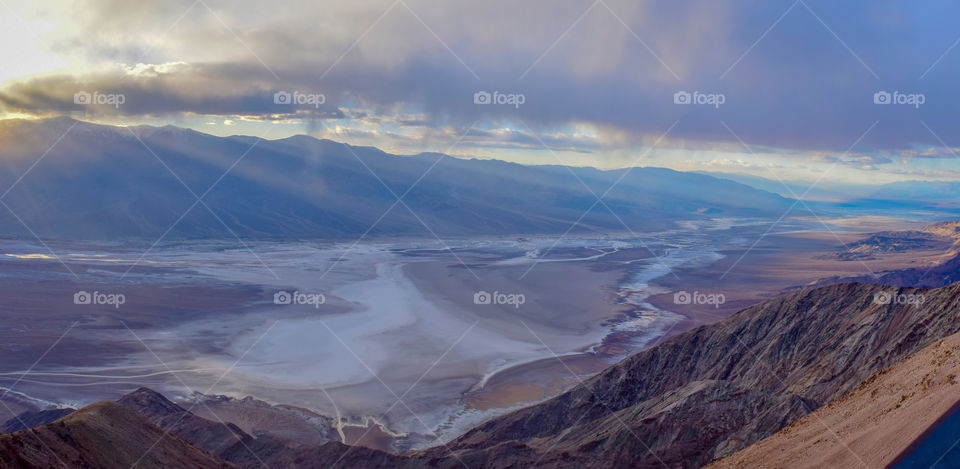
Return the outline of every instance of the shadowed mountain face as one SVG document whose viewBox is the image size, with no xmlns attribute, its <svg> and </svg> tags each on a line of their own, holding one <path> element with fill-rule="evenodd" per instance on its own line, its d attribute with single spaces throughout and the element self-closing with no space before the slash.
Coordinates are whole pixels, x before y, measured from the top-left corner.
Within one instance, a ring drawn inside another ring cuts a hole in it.
<svg viewBox="0 0 960 469">
<path fill-rule="evenodd" d="M 70 467 L 108 468 L 127 469 L 131 467 L 150 468 L 186 467 L 197 468 L 228 468 L 235 467 L 176 437 L 167 435 L 136 412 L 114 402 L 101 402 L 87 407 L 55 422 L 31 429 L 9 434 L 0 435 L 0 467 L 35 468 Z"/>
<path fill-rule="evenodd" d="M 262 435 L 255 438 L 232 423 L 209 420 L 198 416 L 169 400 L 160 394 L 147 388 L 141 388 L 119 399 L 119 404 L 147 418 L 154 425 L 223 460 L 241 467 L 259 468 L 263 467 L 330 468 L 355 468 L 422 467 L 420 462 L 374 450 L 358 447 L 350 447 L 335 441 L 319 445 L 297 444 L 288 440 Z"/>
<path fill-rule="evenodd" d="M 0 435 L 0 467 L 37 468 L 60 467 L 121 468 L 221 468 L 247 467 L 252 468 L 385 468 L 424 468 L 423 460 L 398 456 L 366 448 L 346 446 L 336 441 L 319 445 L 299 444 L 287 440 L 265 436 L 253 437 L 232 423 L 207 420 L 172 402 L 162 395 L 147 388 L 141 388 L 114 402 L 104 401 L 86 407 L 51 423 L 32 425 L 30 429 Z"/>
<path fill-rule="evenodd" d="M 170 401 L 160 394 L 146 388 L 142 388 L 121 398 L 118 403 L 141 414 L 159 427 L 213 454 L 218 454 L 234 445 L 243 446 L 254 439 L 232 423 L 225 423 L 213 422 L 199 417 Z"/>
<path fill-rule="evenodd" d="M 36 411 L 30 411 L 24 412 L 8 420 L 0 426 L 0 433 L 10 433 L 52 422 L 66 416 L 75 411 L 75 409 L 67 408 L 62 408 L 58 409 L 48 409 Z"/>
<path fill-rule="evenodd" d="M 6 193 L 1 200 L 41 238 L 100 239 L 157 238 L 171 225 L 170 238 L 231 237 L 231 231 L 241 236 L 272 238 L 354 238 L 370 229 L 369 235 L 432 236 L 424 224 L 440 236 L 563 233 L 580 220 L 573 232 L 614 231 L 662 229 L 675 221 L 707 213 L 719 216 L 777 216 L 788 207 L 786 198 L 705 175 L 654 168 L 606 171 L 556 166 L 527 166 L 491 160 L 467 160 L 436 154 L 397 157 L 369 147 L 356 147 L 302 136 L 270 141 L 247 137 L 217 137 L 174 127 L 109 127 L 60 118 L 41 121 L 6 121 L 0 125 L 0 188 Z M 0 235 L 33 236 L 7 209 L 0 211 Z M 595 195 L 604 195 L 604 203 L 597 203 Z"/>
</svg>

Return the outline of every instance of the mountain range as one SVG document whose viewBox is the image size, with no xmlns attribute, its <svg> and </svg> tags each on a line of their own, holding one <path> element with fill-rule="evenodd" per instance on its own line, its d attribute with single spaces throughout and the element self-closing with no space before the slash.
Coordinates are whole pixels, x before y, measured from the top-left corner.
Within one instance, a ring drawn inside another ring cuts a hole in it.
<svg viewBox="0 0 960 469">
<path fill-rule="evenodd" d="M 743 173 L 734 173 L 699 171 L 698 173 L 736 182 L 762 190 L 792 198 L 802 198 L 814 208 L 841 206 L 847 211 L 890 209 L 925 211 L 934 208 L 955 213 L 960 207 L 955 201 L 960 199 L 960 183 L 952 181 L 936 181 L 910 180 L 879 184 L 836 182 L 820 180 L 815 183 L 808 181 L 783 179 L 775 171 L 764 177 Z"/>
<path fill-rule="evenodd" d="M 876 233 L 864 239 L 852 243 L 841 249 L 822 257 L 832 259 L 838 259 L 850 261 L 862 259 L 873 259 L 885 253 L 931 249 L 943 252 L 933 265 L 877 272 L 865 275 L 851 276 L 835 276 L 821 279 L 814 284 L 823 285 L 845 281 L 853 281 L 875 283 L 899 287 L 919 287 L 932 288 L 945 286 L 960 281 L 960 226 L 960 222 L 938 222 L 915 230 L 889 231 Z"/>
<path fill-rule="evenodd" d="M 471 236 L 478 235 L 647 231 L 670 227 L 674 221 L 704 216 L 779 216 L 789 205 L 789 199 L 734 182 L 705 175 L 658 168 L 638 168 L 604 171 L 586 167 L 528 166 L 501 161 L 458 158 L 432 152 L 400 157 L 371 147 L 358 147 L 301 135 L 273 141 L 244 136 L 218 137 L 178 127 L 121 127 L 100 125 L 63 118 L 40 120 L 7 120 L 0 122 L 0 199 L 9 209 L 0 209 L 0 236 L 37 236 L 44 239 L 156 239 L 166 232 L 166 238 L 230 237 L 289 238 L 354 238 L 366 232 L 369 236 Z"/>
</svg>

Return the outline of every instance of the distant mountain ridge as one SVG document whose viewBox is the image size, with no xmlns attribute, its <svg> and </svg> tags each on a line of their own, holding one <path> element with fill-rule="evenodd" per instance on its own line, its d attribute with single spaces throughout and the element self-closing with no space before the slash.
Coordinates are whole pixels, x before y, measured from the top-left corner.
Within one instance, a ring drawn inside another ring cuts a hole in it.
<svg viewBox="0 0 960 469">
<path fill-rule="evenodd" d="M 0 426 L 0 433 L 11 433 L 51 422 L 70 414 L 76 410 L 72 408 L 56 408 L 54 409 L 44 409 L 36 411 L 27 411 L 19 414 L 9 419 Z"/>
<path fill-rule="evenodd" d="M 817 281 L 814 285 L 825 285 L 844 281 L 874 283 L 899 287 L 909 286 L 913 287 L 934 288 L 946 286 L 960 281 L 960 222 L 950 221 L 931 224 L 916 230 L 881 232 L 859 241 L 852 243 L 845 249 L 830 254 L 824 257 L 848 260 L 870 258 L 879 253 L 899 251 L 908 252 L 912 249 L 923 249 L 931 247 L 942 249 L 945 254 L 934 264 L 925 266 L 879 272 L 869 275 L 824 278 Z"/>
<path fill-rule="evenodd" d="M 169 229 L 167 238 L 244 237 L 277 238 L 355 238 L 364 233 L 373 236 L 445 236 L 564 233 L 575 223 L 572 233 L 644 231 L 668 228 L 676 221 L 709 215 L 743 217 L 780 215 L 789 205 L 783 197 L 710 176 L 655 168 L 603 171 L 587 167 L 528 166 L 500 161 L 455 158 L 434 153 L 405 156 L 392 155 L 372 147 L 356 147 L 301 135 L 274 141 L 240 136 L 222 138 L 176 127 L 114 127 L 58 118 L 36 121 L 0 120 L 0 194 L 13 213 L 0 206 L 0 236 L 23 236 L 62 239 L 155 239 Z M 598 203 L 595 195 L 605 194 L 603 203 Z"/>
<path fill-rule="evenodd" d="M 960 244 L 960 222 L 949 221 L 935 223 L 911 230 L 887 231 L 875 233 L 868 237 L 848 244 L 834 252 L 822 257 L 844 260 L 867 259 L 873 259 L 879 254 L 893 252 L 903 252 L 920 249 L 941 249 L 949 254 L 955 252 L 950 250 Z"/>
<path fill-rule="evenodd" d="M 732 173 L 705 171 L 698 171 L 698 173 L 740 183 L 754 188 L 789 197 L 802 197 L 810 204 L 827 201 L 839 203 L 846 211 L 862 209 L 869 210 L 892 208 L 921 211 L 936 208 L 955 214 L 960 207 L 960 182 L 946 181 L 925 181 L 915 180 L 878 184 L 837 183 L 790 180 L 779 180 L 776 174 L 764 177 L 743 173 Z"/>
</svg>

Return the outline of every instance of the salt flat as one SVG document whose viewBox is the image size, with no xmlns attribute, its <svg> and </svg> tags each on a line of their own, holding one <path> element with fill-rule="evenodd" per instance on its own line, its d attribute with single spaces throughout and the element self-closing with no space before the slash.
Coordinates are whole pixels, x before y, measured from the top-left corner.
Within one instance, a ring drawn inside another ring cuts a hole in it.
<svg viewBox="0 0 960 469">
<path fill-rule="evenodd" d="M 16 383 L 17 391 L 36 399 L 79 404 L 116 396 L 143 384 L 186 399 L 194 392 L 256 399 L 303 408 L 345 424 L 364 426 L 373 420 L 409 448 L 452 437 L 481 420 L 556 394 L 630 353 L 700 321 L 696 305 L 670 305 L 661 300 L 679 290 L 706 285 L 682 283 L 743 250 L 767 227 L 752 220 L 706 220 L 661 233 L 622 236 L 506 238 L 447 241 L 427 240 L 351 243 L 250 243 L 250 251 L 229 241 L 159 245 L 148 252 L 129 246 L 56 246 L 77 278 L 62 269 L 58 259 L 32 243 L 4 243 L 6 286 L 25 292 L 0 324 L 14 353 L 7 355 L 0 384 L 12 384 L 63 330 L 70 332 L 32 372 Z M 120 308 L 72 304 L 72 294 L 79 290 L 124 293 L 127 301 Z M 273 297 L 281 292 L 324 295 L 323 305 L 276 304 Z M 495 298 L 524 297 L 521 304 L 477 301 L 484 291 Z M 699 306 L 707 316 L 728 314 L 731 307 Z M 30 311 L 58 310 L 30 323 Z M 83 357 L 68 352 L 83 349 Z"/>
</svg>

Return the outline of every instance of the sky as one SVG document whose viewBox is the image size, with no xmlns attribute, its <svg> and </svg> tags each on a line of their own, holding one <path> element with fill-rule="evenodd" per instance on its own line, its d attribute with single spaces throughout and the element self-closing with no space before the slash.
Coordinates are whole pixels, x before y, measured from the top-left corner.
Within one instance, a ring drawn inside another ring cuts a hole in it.
<svg viewBox="0 0 960 469">
<path fill-rule="evenodd" d="M 742 173 L 775 179 L 833 184 L 874 184 L 905 180 L 960 180 L 960 139 L 956 109 L 960 103 L 960 3 L 946 2 L 778 0 L 630 1 L 611 0 L 449 1 L 392 0 L 285 2 L 193 0 L 144 1 L 98 0 L 0 0 L 0 118 L 37 118 L 66 115 L 82 120 L 121 125 L 176 125 L 218 135 L 250 135 L 271 139 L 304 134 L 406 154 L 429 151 L 534 164 L 562 164 L 608 168 L 658 166 L 687 171 Z"/>
</svg>

